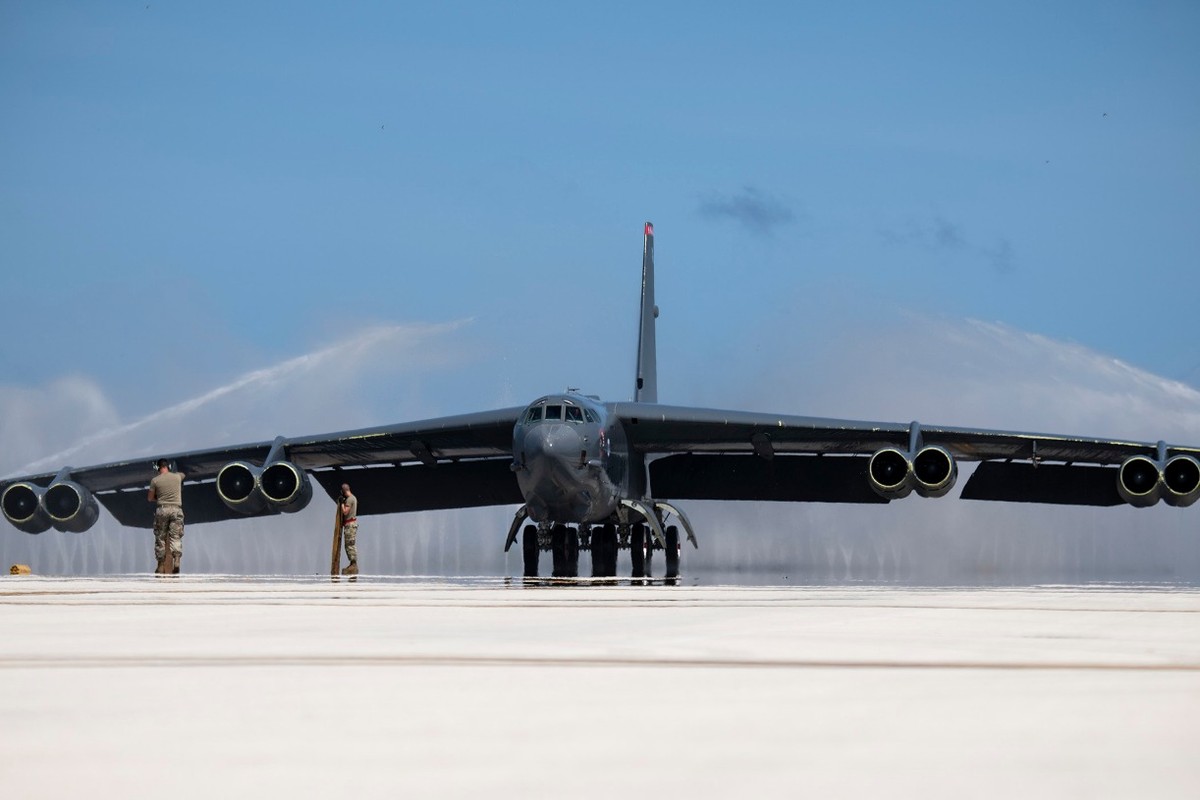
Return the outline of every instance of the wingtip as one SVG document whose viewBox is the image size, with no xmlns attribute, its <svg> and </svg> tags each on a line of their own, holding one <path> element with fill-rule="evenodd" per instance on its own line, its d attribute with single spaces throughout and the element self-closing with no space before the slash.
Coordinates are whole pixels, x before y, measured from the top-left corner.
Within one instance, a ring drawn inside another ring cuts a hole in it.
<svg viewBox="0 0 1200 800">
<path fill-rule="evenodd" d="M 654 234 L 653 225 L 651 221 L 646 221 L 644 229 L 644 234 L 647 236 L 653 236 Z"/>
</svg>

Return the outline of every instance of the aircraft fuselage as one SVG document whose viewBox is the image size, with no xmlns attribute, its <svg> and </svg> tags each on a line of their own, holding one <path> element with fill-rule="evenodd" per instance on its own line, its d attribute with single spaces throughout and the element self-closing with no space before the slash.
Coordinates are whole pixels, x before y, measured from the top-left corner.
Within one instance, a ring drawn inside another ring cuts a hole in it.
<svg viewBox="0 0 1200 800">
<path fill-rule="evenodd" d="M 543 397 L 528 406 L 515 424 L 513 434 L 513 468 L 530 517 L 534 522 L 591 523 L 607 520 L 614 515 L 622 497 L 629 497 L 630 483 L 629 456 L 626 436 L 620 423 L 599 401 L 572 393 Z"/>
</svg>

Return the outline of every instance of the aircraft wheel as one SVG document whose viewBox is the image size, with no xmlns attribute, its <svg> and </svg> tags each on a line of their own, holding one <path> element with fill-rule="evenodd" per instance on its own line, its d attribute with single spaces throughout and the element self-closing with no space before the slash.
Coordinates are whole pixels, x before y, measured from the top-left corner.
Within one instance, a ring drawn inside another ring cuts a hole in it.
<svg viewBox="0 0 1200 800">
<path fill-rule="evenodd" d="M 631 574 L 633 578 L 641 578 L 646 576 L 646 539 L 647 529 L 644 524 L 638 523 L 631 526 L 630 548 L 632 567 Z"/>
<path fill-rule="evenodd" d="M 615 526 L 607 524 L 593 530 L 592 557 L 593 577 L 615 577 L 616 573 L 617 547 L 617 536 Z"/>
<path fill-rule="evenodd" d="M 609 524 L 605 529 L 609 538 L 609 558 L 607 574 L 608 577 L 616 577 L 617 573 L 617 565 L 619 548 L 618 545 L 618 533 L 615 525 Z"/>
<path fill-rule="evenodd" d="M 617 573 L 618 541 L 618 536 L 616 526 L 612 524 L 606 524 L 603 529 L 608 540 L 607 550 L 608 556 L 608 561 L 606 575 L 608 577 L 615 577 Z"/>
<path fill-rule="evenodd" d="M 568 528 L 567 535 L 567 559 L 566 563 L 567 571 L 567 577 L 578 578 L 579 546 L 579 538 L 577 528 Z"/>
<path fill-rule="evenodd" d="M 591 555 L 592 577 L 604 577 L 608 560 L 608 543 L 602 526 L 592 530 L 591 545 Z"/>
<path fill-rule="evenodd" d="M 524 574 L 525 577 L 538 577 L 539 548 L 538 543 L 538 534 L 536 526 L 526 525 L 523 530 L 522 546 Z"/>
<path fill-rule="evenodd" d="M 552 577 L 559 578 L 567 576 L 567 529 L 565 525 L 557 524 L 551 528 L 551 548 L 553 565 L 552 570 Z"/>
<path fill-rule="evenodd" d="M 680 549 L 679 533 L 677 526 L 672 525 L 666 527 L 664 531 L 665 537 L 665 578 L 677 578 L 679 573 Z"/>
</svg>

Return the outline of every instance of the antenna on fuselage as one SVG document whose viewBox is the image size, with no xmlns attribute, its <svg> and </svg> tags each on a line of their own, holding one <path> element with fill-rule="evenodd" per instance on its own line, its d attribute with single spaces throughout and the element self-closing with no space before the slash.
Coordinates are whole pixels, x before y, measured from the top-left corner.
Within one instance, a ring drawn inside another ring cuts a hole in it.
<svg viewBox="0 0 1200 800">
<path fill-rule="evenodd" d="M 654 300 L 654 232 L 652 222 L 646 221 L 644 229 L 644 241 L 642 286 L 636 382 L 634 400 L 638 402 L 657 403 L 657 383 L 655 321 L 658 315 L 658 310 Z"/>
</svg>

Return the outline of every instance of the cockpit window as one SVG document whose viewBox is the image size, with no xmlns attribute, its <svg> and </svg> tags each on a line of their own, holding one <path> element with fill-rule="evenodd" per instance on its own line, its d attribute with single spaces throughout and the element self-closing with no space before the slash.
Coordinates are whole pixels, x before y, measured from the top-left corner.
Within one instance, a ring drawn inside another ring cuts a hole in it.
<svg viewBox="0 0 1200 800">
<path fill-rule="evenodd" d="M 542 417 L 542 406 L 534 406 L 529 409 L 526 418 L 525 422 L 534 422 L 539 421 Z"/>
<path fill-rule="evenodd" d="M 558 405 L 547 405 L 545 408 L 545 420 L 558 420 L 562 419 L 562 406 Z"/>
<path fill-rule="evenodd" d="M 566 415 L 566 420 L 571 422 L 582 423 L 584 419 L 582 411 L 579 407 L 569 405 L 565 407 Z"/>
<path fill-rule="evenodd" d="M 586 418 L 587 422 L 592 423 L 598 423 L 599 420 L 596 414 L 590 409 L 584 407 L 583 411 Z"/>
</svg>

